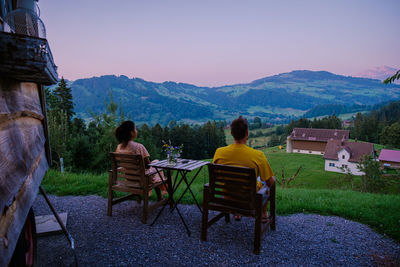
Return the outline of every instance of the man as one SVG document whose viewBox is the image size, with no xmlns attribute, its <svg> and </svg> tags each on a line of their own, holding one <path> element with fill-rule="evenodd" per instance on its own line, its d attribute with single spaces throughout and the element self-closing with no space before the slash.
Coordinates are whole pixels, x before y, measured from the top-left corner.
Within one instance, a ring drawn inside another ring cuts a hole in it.
<svg viewBox="0 0 400 267">
<path fill-rule="evenodd" d="M 231 122 L 231 134 L 234 139 L 234 144 L 224 147 L 218 148 L 215 153 L 213 160 L 213 163 L 226 165 L 246 167 L 255 169 L 257 177 L 259 177 L 261 181 L 257 180 L 257 190 L 260 190 L 263 186 L 263 182 L 265 182 L 266 186 L 271 187 L 275 182 L 275 178 L 270 166 L 263 152 L 254 149 L 246 145 L 248 137 L 248 123 L 246 119 L 241 116 Z M 268 222 L 267 206 L 268 202 L 266 202 L 263 208 L 263 215 L 262 222 Z M 235 214 L 235 220 L 240 220 L 240 216 Z"/>
</svg>

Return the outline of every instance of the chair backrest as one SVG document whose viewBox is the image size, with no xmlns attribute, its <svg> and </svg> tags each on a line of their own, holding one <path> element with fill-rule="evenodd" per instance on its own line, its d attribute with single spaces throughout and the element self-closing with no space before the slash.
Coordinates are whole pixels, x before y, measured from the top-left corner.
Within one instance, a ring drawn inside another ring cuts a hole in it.
<svg viewBox="0 0 400 267">
<path fill-rule="evenodd" d="M 257 179 L 256 176 L 255 169 L 251 168 L 231 166 L 225 165 L 211 164 L 208 165 L 209 171 L 209 184 L 211 200 L 209 201 L 225 206 L 232 207 L 233 209 L 237 208 L 243 210 L 255 210 L 255 199 Z"/>
<path fill-rule="evenodd" d="M 148 181 L 145 178 L 145 166 L 143 157 L 140 155 L 128 154 L 124 154 L 120 153 L 110 152 L 111 162 L 112 167 L 113 179 L 115 181 L 119 180 L 119 184 L 131 187 L 143 188 L 147 186 Z"/>
</svg>

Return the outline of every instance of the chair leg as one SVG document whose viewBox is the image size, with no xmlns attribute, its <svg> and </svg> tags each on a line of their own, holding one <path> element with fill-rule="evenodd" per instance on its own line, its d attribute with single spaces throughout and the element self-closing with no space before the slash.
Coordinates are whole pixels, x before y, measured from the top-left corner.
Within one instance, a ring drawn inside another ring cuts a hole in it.
<svg viewBox="0 0 400 267">
<path fill-rule="evenodd" d="M 271 223 L 270 228 L 271 226 L 271 230 L 275 231 L 276 229 L 276 188 L 275 184 L 271 187 L 270 196 L 270 211 L 271 215 L 270 215 L 272 220 Z"/>
<path fill-rule="evenodd" d="M 109 190 L 108 195 L 108 205 L 107 214 L 108 216 L 112 216 L 112 194 L 113 196 L 112 191 Z"/>
<path fill-rule="evenodd" d="M 107 216 L 111 216 L 112 214 L 112 199 L 113 195 L 112 186 L 112 173 L 109 173 L 108 176 L 108 201 L 107 212 Z"/>
<path fill-rule="evenodd" d="M 202 221 L 201 240 L 204 241 L 208 240 L 207 239 L 208 220 L 208 189 L 205 187 L 203 191 L 203 204 Z"/>
<path fill-rule="evenodd" d="M 203 205 L 202 223 L 201 239 L 202 241 L 206 241 L 207 239 L 208 220 L 208 207 L 204 207 Z"/>
<path fill-rule="evenodd" d="M 257 194 L 256 203 L 256 210 L 255 221 L 254 240 L 254 253 L 258 255 L 259 253 L 260 255 L 261 239 L 261 233 L 262 235 L 261 229 L 262 209 L 262 199 Z"/>
<path fill-rule="evenodd" d="M 257 215 L 256 218 L 255 225 L 255 229 L 254 246 L 254 253 L 258 255 L 259 253 L 260 255 L 261 239 L 261 215 Z"/>
<path fill-rule="evenodd" d="M 230 222 L 230 214 L 229 213 L 225 213 L 225 222 L 228 223 Z"/>
<path fill-rule="evenodd" d="M 145 189 L 144 194 L 144 201 L 143 206 L 142 223 L 145 224 L 146 224 L 148 216 L 148 206 L 149 198 L 148 193 Z"/>
</svg>

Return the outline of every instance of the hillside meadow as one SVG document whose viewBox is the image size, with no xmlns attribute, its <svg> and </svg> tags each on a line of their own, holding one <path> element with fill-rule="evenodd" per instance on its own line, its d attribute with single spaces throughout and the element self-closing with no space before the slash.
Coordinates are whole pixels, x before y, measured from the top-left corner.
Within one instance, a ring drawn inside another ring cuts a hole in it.
<svg viewBox="0 0 400 267">
<path fill-rule="evenodd" d="M 299 166 L 303 166 L 298 175 L 290 185 L 290 188 L 282 188 L 277 183 L 277 214 L 282 215 L 287 215 L 295 213 L 314 213 L 324 215 L 338 216 L 359 222 L 368 225 L 379 233 L 386 235 L 400 243 L 400 197 L 399 193 L 386 195 L 365 193 L 350 190 L 350 184 L 344 179 L 344 175 L 337 173 L 325 172 L 323 168 L 324 162 L 321 156 L 317 155 L 295 154 L 289 154 L 277 147 L 263 149 L 276 176 L 280 181 L 283 167 L 286 177 L 292 176 Z M 48 193 L 58 195 L 96 195 L 107 197 L 108 174 L 75 173 L 67 172 L 61 173 L 52 169 L 47 172 L 42 184 Z M 203 169 L 191 188 L 202 204 L 203 185 L 208 182 L 207 167 Z M 193 204 L 190 194 L 186 194 L 182 202 L 188 204 Z M 178 189 L 177 196 L 183 191 Z M 189 180 L 194 173 L 189 173 Z M 155 199 L 154 192 L 151 198 Z M 106 206 L 103 211 L 106 213 Z"/>
</svg>

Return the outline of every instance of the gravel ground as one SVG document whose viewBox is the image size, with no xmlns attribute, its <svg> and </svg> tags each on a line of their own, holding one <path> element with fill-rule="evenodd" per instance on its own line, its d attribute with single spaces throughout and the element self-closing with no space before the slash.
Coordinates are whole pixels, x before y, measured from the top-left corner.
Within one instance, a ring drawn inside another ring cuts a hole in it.
<svg viewBox="0 0 400 267">
<path fill-rule="evenodd" d="M 203 265 L 220 266 L 371 266 L 393 264 L 400 264 L 400 244 L 382 236 L 364 225 L 338 217 L 299 214 L 277 217 L 277 230 L 273 232 L 269 231 L 263 235 L 261 255 L 253 255 L 254 219 L 244 218 L 239 222 L 232 220 L 227 225 L 223 218 L 208 229 L 208 239 L 205 243 L 200 240 L 201 214 L 195 205 L 180 205 L 180 209 L 193 234 L 188 237 L 176 211 L 170 214 L 166 208 L 154 226 L 144 225 L 140 221 L 141 209 L 137 202 L 130 201 L 118 204 L 113 207 L 113 217 L 106 216 L 107 199 L 96 196 L 75 197 L 71 196 L 62 197 L 50 196 L 51 201 L 59 213 L 68 212 L 67 228 L 75 240 L 76 252 L 79 266 L 198 266 Z M 62 233 L 50 236 L 40 237 L 38 241 L 38 266 L 70 266 L 74 264 L 73 252 Z M 43 215 L 51 213 L 42 196 L 38 196 L 34 205 L 35 215 Z M 150 223 L 157 213 L 153 211 L 150 215 Z"/>
</svg>

